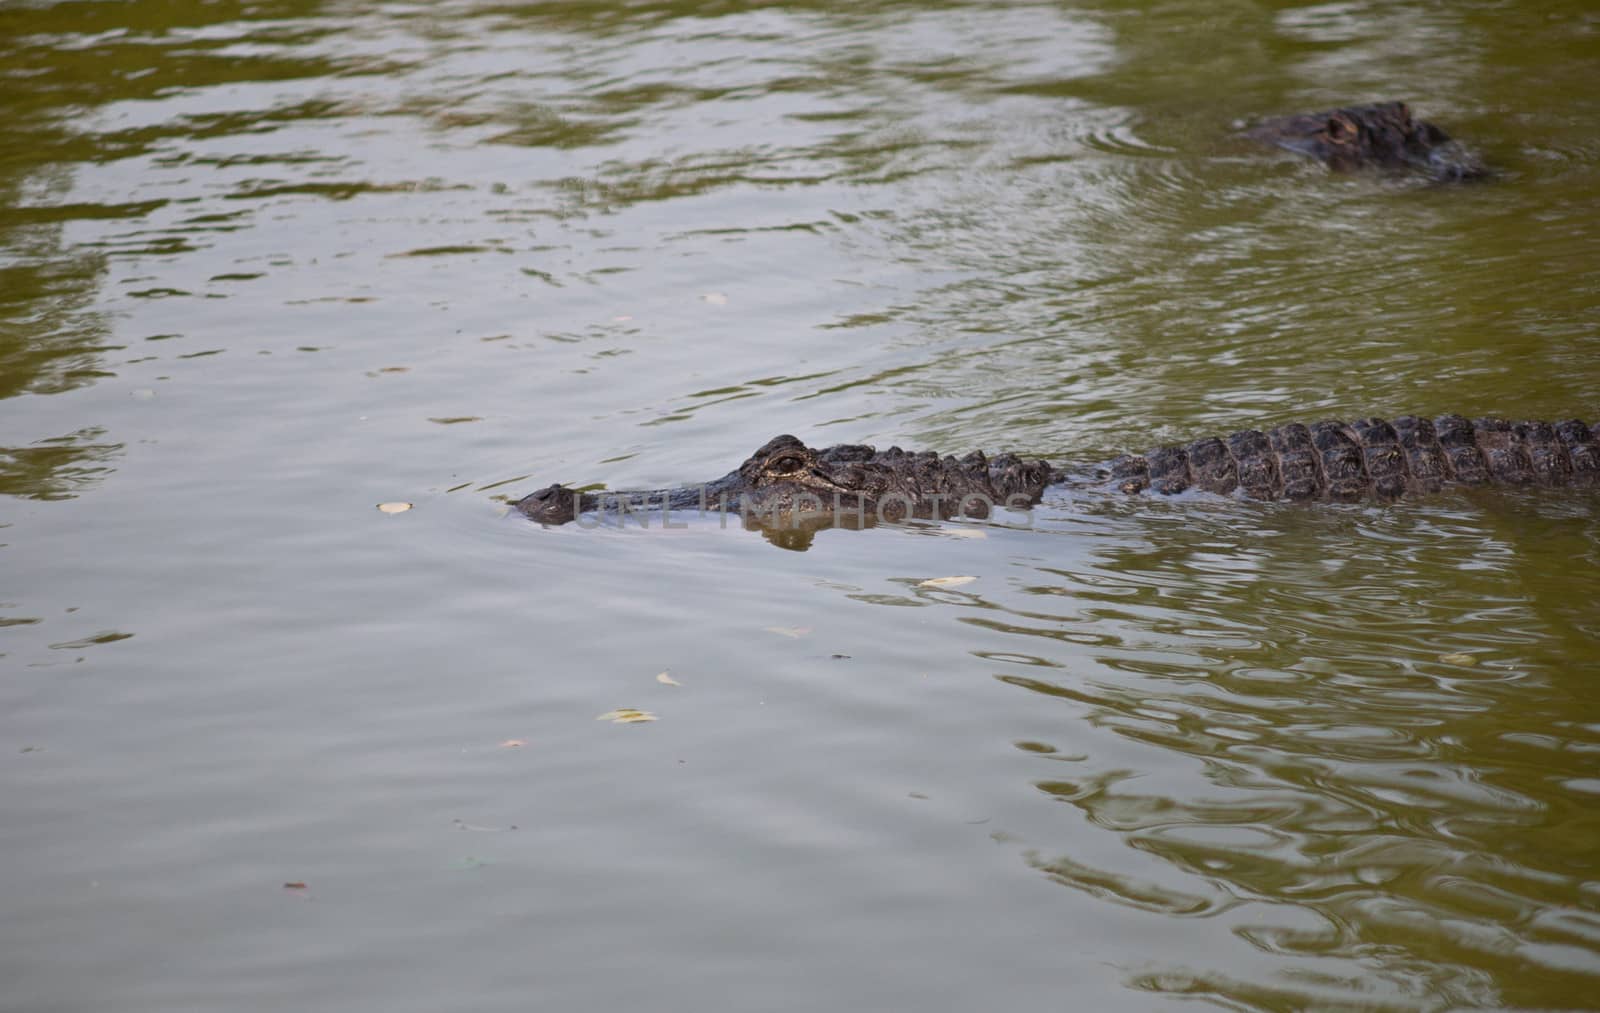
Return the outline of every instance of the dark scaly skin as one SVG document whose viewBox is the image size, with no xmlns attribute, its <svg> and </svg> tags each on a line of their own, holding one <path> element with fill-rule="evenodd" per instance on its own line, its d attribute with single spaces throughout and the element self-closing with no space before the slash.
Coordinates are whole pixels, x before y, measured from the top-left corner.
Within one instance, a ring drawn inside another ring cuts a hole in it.
<svg viewBox="0 0 1600 1013">
<path fill-rule="evenodd" d="M 1162 447 L 1140 456 L 1124 456 L 1111 463 L 1111 485 L 1125 492 L 1179 493 L 1191 488 L 1264 500 L 1382 501 L 1437 492 L 1447 485 L 1600 486 L 1600 437 L 1581 420 L 1512 422 L 1497 418 L 1470 420 L 1455 414 L 1432 420 L 1405 415 L 1390 422 L 1376 418 L 1285 425 L 1262 433 L 1247 430 L 1222 440 L 1204 438 L 1186 446 Z"/>
<path fill-rule="evenodd" d="M 1264 432 L 1246 431 L 1118 458 L 1099 471 L 1066 471 L 1008 454 L 987 458 L 979 452 L 960 458 L 851 444 L 813 450 L 791 435 L 772 439 L 734 471 L 705 485 L 641 492 L 578 492 L 556 484 L 525 497 L 515 507 L 534 521 L 559 525 L 596 510 L 620 518 L 625 511 L 726 511 L 768 524 L 793 515 L 873 521 L 918 518 L 986 517 L 996 508 L 1020 510 L 1036 505 L 1049 485 L 1107 487 L 1127 493 L 1153 492 L 1171 495 L 1193 490 L 1265 500 L 1385 501 L 1434 493 L 1450 485 L 1487 485 L 1600 487 L 1600 434 L 1578 419 L 1555 423 L 1446 415 L 1434 420 L 1410 416 L 1284 425 Z"/>
<path fill-rule="evenodd" d="M 1483 178 L 1488 172 L 1479 160 L 1434 124 L 1414 118 L 1404 102 L 1386 102 L 1345 107 L 1322 112 L 1273 118 L 1245 132 L 1245 136 L 1314 158 L 1339 172 L 1372 167 L 1388 169 L 1420 169 L 1443 181 L 1463 181 Z"/>
<path fill-rule="evenodd" d="M 918 518 L 987 517 L 991 509 L 1012 505 L 1021 510 L 1036 504 L 1053 475 L 1047 461 L 1025 461 L 1007 453 L 990 459 L 978 451 L 960 459 L 893 448 L 882 452 L 865 445 L 840 445 L 820 450 L 807 447 L 794 436 L 783 435 L 768 442 L 734 471 L 702 486 L 640 492 L 579 493 L 557 484 L 532 494 L 515 504 L 522 513 L 544 523 L 564 524 L 581 513 L 602 512 L 619 518 L 627 510 L 724 511 L 763 520 L 796 513 L 854 516 L 864 522 Z"/>
</svg>

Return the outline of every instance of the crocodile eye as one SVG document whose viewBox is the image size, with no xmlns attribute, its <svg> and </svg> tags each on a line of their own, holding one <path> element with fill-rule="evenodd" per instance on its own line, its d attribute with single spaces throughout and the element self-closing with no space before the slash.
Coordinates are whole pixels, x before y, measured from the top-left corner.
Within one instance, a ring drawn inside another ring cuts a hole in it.
<svg viewBox="0 0 1600 1013">
<path fill-rule="evenodd" d="M 802 470 L 805 466 L 805 460 L 797 455 L 790 454 L 779 457 L 768 463 L 767 470 L 773 473 L 781 475 L 791 474 Z"/>
<path fill-rule="evenodd" d="M 1341 116 L 1330 117 L 1326 125 L 1327 135 L 1332 142 L 1341 143 L 1355 135 L 1356 131 L 1353 125 Z"/>
</svg>

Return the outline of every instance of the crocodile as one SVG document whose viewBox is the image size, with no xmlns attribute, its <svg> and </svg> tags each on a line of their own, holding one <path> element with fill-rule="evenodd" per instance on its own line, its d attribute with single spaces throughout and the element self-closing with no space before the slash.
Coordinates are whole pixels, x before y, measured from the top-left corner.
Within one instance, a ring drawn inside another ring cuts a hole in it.
<svg viewBox="0 0 1600 1013">
<path fill-rule="evenodd" d="M 962 457 L 845 444 L 816 450 L 790 434 L 771 439 L 728 475 L 700 485 L 639 492 L 587 492 L 555 484 L 522 498 L 514 506 L 529 519 L 558 526 L 590 513 L 623 516 L 645 510 L 736 513 L 759 524 L 779 525 L 800 516 L 846 524 L 919 519 L 988 518 L 997 510 L 1027 511 L 1053 486 L 1091 487 L 1129 494 L 1173 495 L 1191 491 L 1264 500 L 1387 501 L 1435 493 L 1451 485 L 1566 486 L 1600 487 L 1600 432 L 1576 418 L 1554 423 L 1447 415 L 1431 419 L 1414 416 L 1287 424 L 1264 431 L 1247 430 L 1123 456 L 1097 466 L 1067 470 L 1010 453 L 989 457 L 978 451 Z"/>
<path fill-rule="evenodd" d="M 1414 118 L 1405 102 L 1390 101 L 1270 119 L 1244 132 L 1244 136 L 1315 158 L 1334 170 L 1347 171 L 1370 167 L 1389 169 L 1421 169 L 1440 181 L 1462 181 L 1482 179 L 1488 171 L 1479 159 L 1433 123 Z"/>
</svg>

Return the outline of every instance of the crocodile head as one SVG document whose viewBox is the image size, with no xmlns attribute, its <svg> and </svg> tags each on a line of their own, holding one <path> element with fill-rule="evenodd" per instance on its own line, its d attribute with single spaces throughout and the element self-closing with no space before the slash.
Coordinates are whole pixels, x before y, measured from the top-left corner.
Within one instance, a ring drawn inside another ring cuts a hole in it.
<svg viewBox="0 0 1600 1013">
<path fill-rule="evenodd" d="M 1344 107 L 1325 112 L 1274 118 L 1246 132 L 1246 136 L 1318 159 L 1336 171 L 1349 171 L 1363 168 L 1420 169 L 1442 180 L 1469 180 L 1487 175 L 1482 164 L 1437 126 L 1414 117 L 1404 102 L 1381 102 L 1367 105 Z"/>
<path fill-rule="evenodd" d="M 515 504 L 515 508 L 531 519 L 546 524 L 563 524 L 573 520 L 579 511 L 579 501 L 580 493 L 559 484 L 555 484 L 528 495 Z"/>
<path fill-rule="evenodd" d="M 701 509 L 738 513 L 757 526 L 787 526 L 804 517 L 809 524 L 858 523 L 907 518 L 989 517 L 996 509 L 1025 509 L 1034 505 L 1053 475 L 1047 461 L 1027 461 L 1008 454 L 989 459 L 979 452 L 958 458 L 860 445 L 839 445 L 816 450 L 794 436 L 782 435 L 767 442 L 731 473 L 701 485 L 643 492 L 582 493 L 557 484 L 538 491 L 515 504 L 530 519 L 549 524 L 563 524 L 583 513 L 667 507 L 680 512 Z"/>
</svg>

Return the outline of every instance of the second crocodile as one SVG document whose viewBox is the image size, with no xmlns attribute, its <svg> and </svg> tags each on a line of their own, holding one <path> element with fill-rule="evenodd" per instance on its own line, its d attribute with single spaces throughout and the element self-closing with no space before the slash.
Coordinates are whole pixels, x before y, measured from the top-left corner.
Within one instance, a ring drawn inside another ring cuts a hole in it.
<svg viewBox="0 0 1600 1013">
<path fill-rule="evenodd" d="M 1315 158 L 1337 171 L 1370 168 L 1422 170 L 1440 181 L 1463 181 L 1484 178 L 1488 171 L 1478 158 L 1433 123 L 1414 118 L 1405 102 L 1390 101 L 1270 119 L 1244 132 L 1247 137 Z"/>
</svg>

